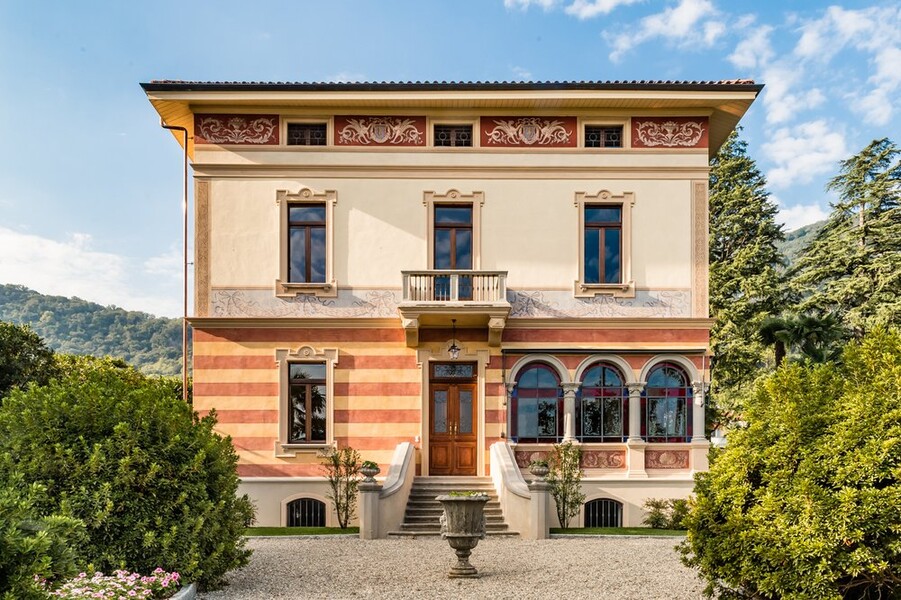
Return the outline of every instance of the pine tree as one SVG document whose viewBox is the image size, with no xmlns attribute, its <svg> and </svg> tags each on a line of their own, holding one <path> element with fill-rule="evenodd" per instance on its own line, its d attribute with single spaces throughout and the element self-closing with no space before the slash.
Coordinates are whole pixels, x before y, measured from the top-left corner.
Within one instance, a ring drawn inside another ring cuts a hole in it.
<svg viewBox="0 0 901 600">
<path fill-rule="evenodd" d="M 715 157 L 711 160 L 709 209 L 710 213 L 710 240 L 709 251 L 711 315 L 716 321 L 711 333 L 713 389 L 712 397 L 721 412 L 735 407 L 740 390 L 755 377 L 761 356 L 765 349 L 759 337 L 760 324 L 767 317 L 779 313 L 784 303 L 784 279 L 782 273 L 782 258 L 775 244 L 785 239 L 781 227 L 775 220 L 777 205 L 769 199 L 765 179 L 747 152 L 747 144 L 734 131 Z"/>
<path fill-rule="evenodd" d="M 837 192 L 839 197 L 825 226 L 799 258 L 792 285 L 803 297 L 798 309 L 823 313 L 834 312 L 850 327 L 859 333 L 880 325 L 901 325 L 901 172 L 901 150 L 887 137 L 872 142 L 858 154 L 840 163 L 842 171 L 827 184 L 827 189 Z"/>
</svg>

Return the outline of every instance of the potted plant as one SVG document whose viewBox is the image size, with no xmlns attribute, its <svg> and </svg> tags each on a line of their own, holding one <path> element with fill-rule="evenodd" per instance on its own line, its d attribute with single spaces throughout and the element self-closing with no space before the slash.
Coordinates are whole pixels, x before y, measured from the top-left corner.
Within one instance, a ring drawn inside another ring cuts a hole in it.
<svg viewBox="0 0 901 600">
<path fill-rule="evenodd" d="M 444 512 L 440 519 L 442 538 L 446 539 L 458 558 L 457 563 L 448 571 L 448 578 L 478 578 L 478 572 L 469 562 L 469 556 L 480 540 L 485 538 L 485 526 L 484 507 L 488 500 L 487 494 L 473 491 L 464 492 L 453 492 L 436 498 L 443 506 Z"/>
<path fill-rule="evenodd" d="M 362 462 L 360 469 L 360 471 L 364 476 L 363 483 L 376 483 L 374 478 L 380 471 L 380 467 L 373 461 L 367 460 Z"/>
<path fill-rule="evenodd" d="M 544 479 L 549 471 L 549 466 L 547 460 L 540 459 L 538 460 L 532 460 L 529 465 L 529 469 L 530 473 L 540 479 Z"/>
</svg>

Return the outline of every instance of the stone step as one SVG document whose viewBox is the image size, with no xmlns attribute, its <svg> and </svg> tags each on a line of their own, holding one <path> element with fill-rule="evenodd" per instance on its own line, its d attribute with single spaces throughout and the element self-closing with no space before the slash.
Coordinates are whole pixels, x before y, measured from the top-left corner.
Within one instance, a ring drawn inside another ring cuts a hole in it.
<svg viewBox="0 0 901 600">
<path fill-rule="evenodd" d="M 412 538 L 419 537 L 439 537 L 441 532 L 435 531 L 400 530 L 402 531 L 393 531 L 388 533 L 388 537 L 408 537 Z M 490 537 L 518 537 L 520 536 L 519 532 L 513 531 L 486 531 L 486 535 Z"/>
<path fill-rule="evenodd" d="M 440 525 L 437 523 L 403 523 L 401 526 L 401 530 L 408 531 L 408 530 L 429 531 L 440 533 Z M 504 523 L 486 523 L 486 532 L 508 531 L 509 527 Z"/>
<path fill-rule="evenodd" d="M 406 523 L 438 523 L 440 518 L 440 514 L 434 515 L 430 514 L 414 515 L 406 514 L 404 521 Z M 504 518 L 502 514 L 498 513 L 499 514 L 485 514 L 486 522 L 489 523 L 505 523 Z"/>
</svg>

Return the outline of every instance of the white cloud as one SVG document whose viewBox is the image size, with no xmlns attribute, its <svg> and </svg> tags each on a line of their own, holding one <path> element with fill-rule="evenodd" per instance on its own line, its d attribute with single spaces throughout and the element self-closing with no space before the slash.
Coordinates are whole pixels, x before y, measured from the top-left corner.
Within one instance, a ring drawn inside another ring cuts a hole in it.
<svg viewBox="0 0 901 600">
<path fill-rule="evenodd" d="M 768 123 L 783 123 L 793 120 L 798 112 L 816 107 L 824 103 L 826 99 L 825 95 L 815 86 L 803 91 L 796 92 L 791 89 L 802 79 L 803 73 L 800 67 L 792 67 L 786 64 L 774 64 L 763 69 L 762 78 L 766 85 L 763 102 L 767 111 L 766 118 Z"/>
<path fill-rule="evenodd" d="M 735 49 L 727 59 L 738 68 L 748 69 L 761 68 L 768 64 L 775 54 L 770 41 L 770 36 L 773 31 L 773 27 L 766 25 L 752 30 L 748 36 L 738 43 Z"/>
<path fill-rule="evenodd" d="M 592 18 L 604 14 L 608 14 L 620 6 L 627 6 L 644 0 L 574 0 L 570 5 L 566 7 L 565 12 L 576 17 L 581 20 Z M 510 0 L 505 0 L 506 5 Z"/>
<path fill-rule="evenodd" d="M 182 249 L 172 247 L 167 253 L 146 259 L 143 264 L 144 270 L 147 274 L 158 276 L 164 276 L 175 280 L 180 284 L 183 276 L 183 259 Z"/>
<path fill-rule="evenodd" d="M 158 315 L 175 316 L 182 314 L 181 301 L 180 254 L 178 258 L 179 277 L 159 277 L 163 265 L 173 259 L 169 254 L 147 260 L 144 270 L 133 264 L 133 260 L 117 254 L 92 250 L 92 236 L 81 233 L 72 234 L 65 241 L 57 241 L 0 227 L 0 283 L 20 284 L 45 294 L 75 296 L 104 305 L 113 304 L 131 310 L 139 310 Z"/>
<path fill-rule="evenodd" d="M 527 10 L 532 5 L 540 6 L 542 8 L 547 11 L 553 8 L 560 0 L 504 0 L 504 6 L 508 9 L 518 8 L 522 10 Z"/>
<path fill-rule="evenodd" d="M 796 184 L 808 183 L 817 176 L 834 171 L 838 161 L 846 158 L 849 154 L 844 135 L 822 119 L 805 123 L 789 128 L 782 128 L 775 131 L 771 140 L 762 146 L 762 152 L 777 165 L 767 173 L 768 183 L 775 188 L 781 188 Z"/>
<path fill-rule="evenodd" d="M 726 28 L 723 22 L 714 18 L 719 14 L 710 0 L 680 0 L 676 6 L 668 8 L 662 12 L 642 18 L 637 28 L 624 33 L 612 34 L 605 31 L 604 36 L 613 49 L 609 56 L 611 61 L 618 62 L 624 54 L 636 46 L 655 38 L 662 38 L 681 47 L 702 46 L 710 46 L 725 33 Z"/>
<path fill-rule="evenodd" d="M 784 206 L 778 198 L 771 196 L 771 199 L 779 203 L 779 211 L 776 217 L 776 221 L 785 225 L 785 231 L 792 231 L 813 223 L 828 218 L 828 213 L 822 207 L 817 204 L 797 204 L 793 206 Z"/>
<path fill-rule="evenodd" d="M 333 83 L 350 83 L 367 81 L 366 76 L 362 74 L 342 71 L 329 77 L 326 81 Z"/>
<path fill-rule="evenodd" d="M 532 78 L 532 73 L 528 70 L 522 67 L 514 66 L 512 70 L 516 79 L 523 81 L 530 81 Z"/>
</svg>

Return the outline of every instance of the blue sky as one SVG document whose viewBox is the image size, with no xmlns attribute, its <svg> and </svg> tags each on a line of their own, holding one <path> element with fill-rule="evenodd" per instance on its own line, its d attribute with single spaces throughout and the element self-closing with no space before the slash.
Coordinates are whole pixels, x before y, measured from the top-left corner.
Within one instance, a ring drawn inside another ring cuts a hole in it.
<svg viewBox="0 0 901 600">
<path fill-rule="evenodd" d="M 131 2 L 0 0 L 0 283 L 19 283 L 37 290 L 174 317 L 181 313 L 181 152 L 170 135 L 159 128 L 157 117 L 138 84 L 155 79 L 284 81 L 530 80 L 711 79 L 751 78 L 768 86 L 743 120 L 743 135 L 781 208 L 780 216 L 789 230 L 826 216 L 831 199 L 822 189 L 841 161 L 881 136 L 901 144 L 901 6 L 897 1 L 826 3 L 817 1 L 729 2 L 722 0 L 336 0 L 280 2 L 184 1 Z"/>
</svg>

